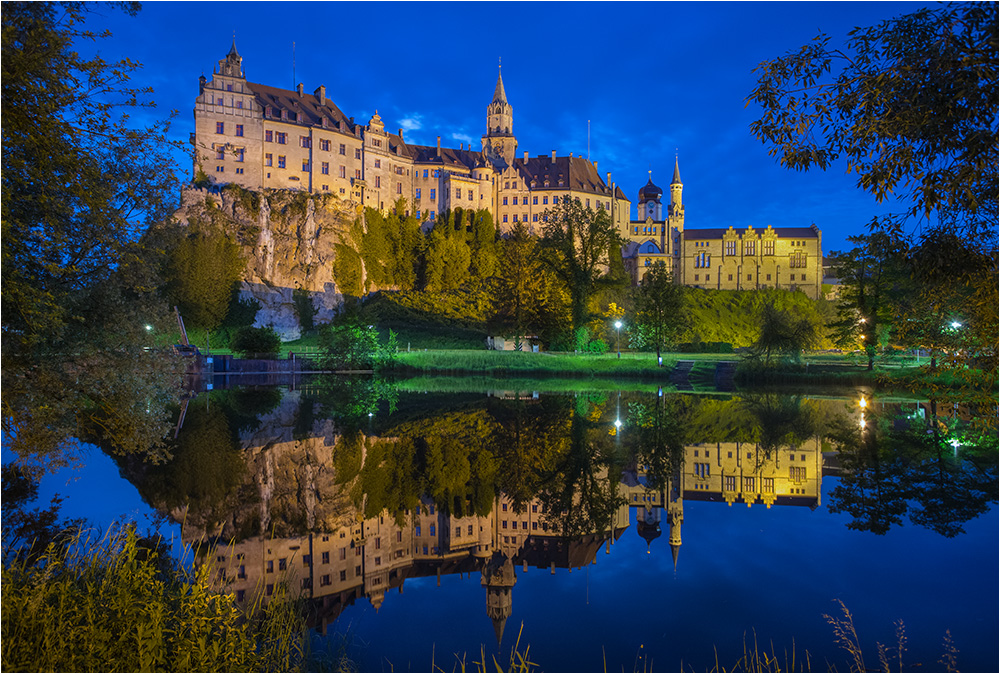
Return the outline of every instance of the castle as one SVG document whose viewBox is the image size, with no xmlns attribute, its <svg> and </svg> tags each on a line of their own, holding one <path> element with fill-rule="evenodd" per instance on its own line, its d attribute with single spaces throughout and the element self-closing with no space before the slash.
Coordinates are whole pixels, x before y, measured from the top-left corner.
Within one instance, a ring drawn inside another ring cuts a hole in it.
<svg viewBox="0 0 1000 674">
<path fill-rule="evenodd" d="M 235 42 L 209 79 L 201 75 L 194 113 L 195 176 L 215 184 L 234 183 L 249 189 L 288 189 L 333 194 L 359 205 L 387 211 L 403 198 L 407 210 L 430 227 L 442 212 L 457 209 L 487 209 L 503 234 L 522 221 L 532 230 L 547 219 L 547 210 L 563 199 L 575 199 L 587 208 L 606 209 L 626 244 L 622 253 L 634 282 L 639 282 L 650 265 L 666 264 L 677 282 L 694 287 L 721 289 L 749 289 L 772 287 L 802 290 L 813 299 L 821 296 L 822 266 L 821 232 L 816 227 L 685 230 L 681 183 L 677 158 L 667 206 L 661 203 L 662 191 L 651 180 L 638 192 L 638 220 L 631 220 L 631 202 L 607 172 L 602 179 L 597 164 L 582 156 L 517 155 L 518 143 L 513 131 L 513 112 L 500 74 L 487 109 L 486 130 L 479 149 L 441 147 L 411 144 L 405 140 L 402 129 L 389 133 L 377 111 L 365 125 L 344 114 L 328 96 L 324 85 L 307 95 L 301 83 L 294 92 L 247 81 Z"/>
</svg>

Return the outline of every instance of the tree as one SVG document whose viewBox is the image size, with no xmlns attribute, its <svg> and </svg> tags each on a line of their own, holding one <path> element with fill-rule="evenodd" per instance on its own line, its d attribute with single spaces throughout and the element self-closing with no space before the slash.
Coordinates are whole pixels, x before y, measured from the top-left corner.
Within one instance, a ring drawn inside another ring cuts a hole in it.
<svg viewBox="0 0 1000 674">
<path fill-rule="evenodd" d="M 246 358 L 276 358 L 280 351 L 281 341 L 280 337 L 272 327 L 265 327 L 257 328 L 249 326 L 245 326 L 238 329 L 232 339 L 230 345 L 231 349 Z"/>
<path fill-rule="evenodd" d="M 843 156 L 848 171 L 858 175 L 858 185 L 881 201 L 892 195 L 905 198 L 910 215 L 928 216 L 935 210 L 952 225 L 971 231 L 995 230 L 997 220 L 998 108 L 998 9 L 996 3 L 961 3 L 918 11 L 850 32 L 843 50 L 830 45 L 830 37 L 822 33 L 801 49 L 757 66 L 758 84 L 746 101 L 763 107 L 762 117 L 750 125 L 753 133 L 785 167 L 797 170 L 825 169 Z"/>
<path fill-rule="evenodd" d="M 883 231 L 877 230 L 868 235 L 854 236 L 847 239 L 856 246 L 845 253 L 834 253 L 836 272 L 842 284 L 837 306 L 837 319 L 832 325 L 834 342 L 841 347 L 856 347 L 859 342 L 867 357 L 869 370 L 873 370 L 881 333 L 896 322 L 895 310 L 904 277 L 901 273 L 900 264 L 904 244 L 897 238 Z"/>
<path fill-rule="evenodd" d="M 159 221 L 173 204 L 171 192 L 176 183 L 165 121 L 143 128 L 134 126 L 128 115 L 138 109 L 152 107 L 148 89 L 130 87 L 129 77 L 140 65 L 126 59 L 116 63 L 80 56 L 77 44 L 108 36 L 86 31 L 82 25 L 92 4 L 4 3 L 2 14 L 2 189 L 0 193 L 2 333 L 3 425 L 5 440 L 22 459 L 33 454 L 47 457 L 85 434 L 100 431 L 120 451 L 149 451 L 158 444 L 165 428 L 165 405 L 172 396 L 175 383 L 165 368 L 168 359 L 142 348 L 150 344 L 146 326 L 156 329 L 167 327 L 167 306 L 157 298 L 156 254 L 139 240 L 149 223 Z M 133 15 L 139 6 L 129 3 L 124 10 Z"/>
<path fill-rule="evenodd" d="M 220 230 L 192 224 L 189 231 L 181 231 L 177 240 L 169 248 L 164 276 L 167 283 L 167 294 L 190 324 L 211 331 L 219 327 L 226 318 L 235 286 L 240 282 L 245 265 L 239 246 L 232 242 Z"/>
<path fill-rule="evenodd" d="M 498 256 L 497 231 L 489 211 L 484 209 L 475 211 L 472 215 L 471 254 L 471 263 L 470 272 L 473 278 L 479 281 L 484 281 L 492 277 L 497 273 L 499 264 Z"/>
<path fill-rule="evenodd" d="M 794 315 L 789 311 L 779 308 L 771 301 L 761 307 L 759 319 L 760 332 L 752 347 L 752 355 L 756 358 L 763 357 L 765 365 L 769 365 L 772 354 L 787 356 L 797 361 L 801 352 L 806 349 L 813 348 L 818 339 L 817 326 L 807 317 Z"/>
<path fill-rule="evenodd" d="M 564 195 L 559 204 L 548 211 L 548 218 L 543 227 L 542 245 L 546 252 L 541 259 L 567 287 L 571 300 L 572 326 L 574 330 L 586 324 L 590 310 L 590 300 L 598 290 L 620 283 L 620 279 L 610 275 L 614 251 L 620 251 L 621 240 L 608 210 L 581 206 L 579 199 Z"/>
<path fill-rule="evenodd" d="M 352 319 L 345 321 L 341 324 L 324 326 L 319 335 L 319 345 L 321 352 L 321 365 L 327 369 L 347 369 L 351 370 L 368 369 L 376 369 L 394 358 L 396 350 L 396 338 L 394 333 L 390 330 L 388 342 L 382 343 L 379 338 L 377 329 L 372 326 L 362 326 Z"/>
<path fill-rule="evenodd" d="M 662 367 L 661 352 L 666 346 L 674 342 L 687 326 L 688 320 L 685 310 L 685 292 L 683 287 L 674 283 L 671 272 L 663 265 L 655 265 L 647 271 L 635 292 L 635 327 L 632 332 L 633 336 L 637 336 L 643 344 L 655 347 L 658 362 Z"/>
</svg>

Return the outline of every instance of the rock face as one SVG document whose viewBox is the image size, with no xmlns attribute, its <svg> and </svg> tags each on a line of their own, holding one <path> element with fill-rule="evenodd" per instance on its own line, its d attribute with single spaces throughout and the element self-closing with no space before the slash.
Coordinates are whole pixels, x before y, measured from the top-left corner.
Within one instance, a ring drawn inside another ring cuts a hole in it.
<svg viewBox="0 0 1000 674">
<path fill-rule="evenodd" d="M 318 322 L 330 321 L 344 301 L 333 276 L 337 244 L 347 244 L 350 226 L 359 215 L 358 206 L 333 195 L 309 195 L 303 192 L 270 191 L 258 193 L 229 185 L 221 190 L 190 188 L 182 190 L 182 204 L 173 217 L 181 226 L 197 221 L 221 228 L 241 247 L 247 264 L 240 293 L 242 299 L 255 299 L 262 305 L 254 324 L 259 327 L 271 325 L 287 341 L 300 337 L 300 324 L 293 293 L 299 289 L 308 292 L 316 313 L 314 320 Z"/>
</svg>

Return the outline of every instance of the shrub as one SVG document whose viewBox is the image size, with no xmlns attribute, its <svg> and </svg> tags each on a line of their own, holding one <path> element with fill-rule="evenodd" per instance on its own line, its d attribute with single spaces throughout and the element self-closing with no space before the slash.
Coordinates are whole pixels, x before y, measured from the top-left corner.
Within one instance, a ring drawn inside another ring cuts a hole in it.
<svg viewBox="0 0 1000 674">
<path fill-rule="evenodd" d="M 280 351 L 281 339 L 273 327 L 259 328 L 244 326 L 237 330 L 230 343 L 230 348 L 245 358 L 254 356 L 259 357 L 276 357 Z"/>
<path fill-rule="evenodd" d="M 359 370 L 376 369 L 390 362 L 396 353 L 396 334 L 390 330 L 388 342 L 384 344 L 380 342 L 377 329 L 373 326 L 364 326 L 352 320 L 341 324 L 324 326 L 319 335 L 320 358 L 322 366 L 327 369 L 344 369 Z"/>
</svg>

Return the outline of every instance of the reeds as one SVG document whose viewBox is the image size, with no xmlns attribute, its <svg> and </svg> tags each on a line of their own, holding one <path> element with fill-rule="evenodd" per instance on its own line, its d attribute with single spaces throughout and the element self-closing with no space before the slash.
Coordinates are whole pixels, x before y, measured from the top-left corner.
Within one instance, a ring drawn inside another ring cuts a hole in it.
<svg viewBox="0 0 1000 674">
<path fill-rule="evenodd" d="M 4 549 L 2 573 L 2 633 L 0 665 L 6 671 L 292 671 L 301 665 L 305 654 L 306 632 L 300 610 L 286 595 L 274 597 L 249 618 L 236 606 L 234 596 L 213 589 L 213 566 L 180 567 L 165 557 L 162 542 L 139 538 L 132 527 L 116 527 L 103 537 L 83 535 L 63 549 L 51 545 L 33 565 L 12 550 Z"/>
</svg>

